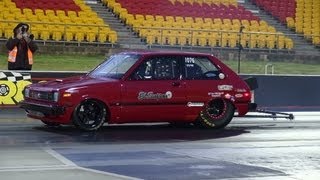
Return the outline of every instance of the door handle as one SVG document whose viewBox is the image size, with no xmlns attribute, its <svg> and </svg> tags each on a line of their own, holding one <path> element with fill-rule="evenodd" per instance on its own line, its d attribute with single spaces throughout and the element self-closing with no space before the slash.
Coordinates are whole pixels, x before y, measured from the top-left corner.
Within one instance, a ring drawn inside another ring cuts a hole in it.
<svg viewBox="0 0 320 180">
<path fill-rule="evenodd" d="M 172 82 L 172 86 L 180 86 L 181 83 L 179 82 Z"/>
</svg>

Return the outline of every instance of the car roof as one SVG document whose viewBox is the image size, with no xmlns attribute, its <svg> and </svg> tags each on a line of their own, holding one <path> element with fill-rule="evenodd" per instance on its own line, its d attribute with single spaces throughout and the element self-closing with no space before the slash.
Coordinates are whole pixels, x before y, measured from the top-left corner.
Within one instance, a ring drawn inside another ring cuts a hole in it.
<svg viewBox="0 0 320 180">
<path fill-rule="evenodd" d="M 192 52 L 176 51 L 151 51 L 144 50 L 140 51 L 126 51 L 121 53 L 127 54 L 131 54 L 146 55 L 182 55 L 187 56 L 185 55 L 190 56 L 212 56 L 212 54 L 206 53 Z"/>
</svg>

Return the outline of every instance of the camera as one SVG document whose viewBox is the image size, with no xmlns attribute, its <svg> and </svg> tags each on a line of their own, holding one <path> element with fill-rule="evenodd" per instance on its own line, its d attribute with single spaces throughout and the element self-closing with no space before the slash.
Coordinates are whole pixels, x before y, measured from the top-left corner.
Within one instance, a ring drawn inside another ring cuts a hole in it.
<svg viewBox="0 0 320 180">
<path fill-rule="evenodd" d="M 22 26 L 21 28 L 21 32 L 22 34 L 26 33 L 27 29 L 27 27 L 26 26 Z"/>
</svg>

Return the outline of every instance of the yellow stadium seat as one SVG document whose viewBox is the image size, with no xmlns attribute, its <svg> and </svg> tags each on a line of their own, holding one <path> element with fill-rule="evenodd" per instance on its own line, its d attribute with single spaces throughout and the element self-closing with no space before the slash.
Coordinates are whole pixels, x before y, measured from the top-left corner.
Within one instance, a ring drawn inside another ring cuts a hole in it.
<svg viewBox="0 0 320 180">
<path fill-rule="evenodd" d="M 220 46 L 219 39 L 220 41 L 220 38 L 218 34 L 218 32 L 210 32 L 207 37 L 209 46 L 214 47 Z"/>
<path fill-rule="evenodd" d="M 54 10 L 46 9 L 48 10 L 45 10 L 46 17 L 47 16 L 51 17 L 49 16 L 55 16 L 55 14 Z"/>
<path fill-rule="evenodd" d="M 191 29 L 192 28 L 192 24 L 194 23 L 191 22 L 185 22 L 187 23 L 183 23 L 182 26 L 183 28 L 187 29 Z"/>
<path fill-rule="evenodd" d="M 232 19 L 232 24 L 235 25 L 239 25 L 240 27 L 241 23 L 239 19 Z"/>
<path fill-rule="evenodd" d="M 254 33 L 252 33 L 250 34 L 249 47 L 252 48 L 258 48 L 258 34 Z"/>
<path fill-rule="evenodd" d="M 62 39 L 63 34 L 65 34 L 64 29 L 64 27 L 59 25 L 56 25 L 52 27 L 52 39 L 56 41 L 61 41 Z"/>
<path fill-rule="evenodd" d="M 176 16 L 175 19 L 176 22 L 183 23 L 185 22 L 184 17 L 180 16 Z"/>
<path fill-rule="evenodd" d="M 203 23 L 203 18 L 201 17 L 197 17 L 194 19 L 196 23 Z"/>
<path fill-rule="evenodd" d="M 152 15 L 146 15 L 145 18 L 147 21 L 154 21 L 154 16 Z"/>
<path fill-rule="evenodd" d="M 77 13 L 74 11 L 67 11 L 67 15 L 72 18 L 73 17 L 77 17 Z"/>
<path fill-rule="evenodd" d="M 216 31 L 220 31 L 222 28 L 221 27 L 222 25 L 218 23 L 214 23 L 212 24 L 211 25 L 211 29 Z"/>
<path fill-rule="evenodd" d="M 236 33 L 230 33 L 229 36 L 229 47 L 234 48 L 237 46 L 238 41 L 239 37 L 238 39 L 238 34 Z"/>
<path fill-rule="evenodd" d="M 259 34 L 258 37 L 258 47 L 261 48 L 267 48 L 268 47 L 267 42 L 267 35 L 265 34 Z"/>
<path fill-rule="evenodd" d="M 22 8 L 23 13 L 27 15 L 33 15 L 33 14 L 32 10 L 28 8 L 24 8 L 23 10 Z"/>
<path fill-rule="evenodd" d="M 292 49 L 294 45 L 292 39 L 286 37 L 285 40 L 285 48 L 290 50 L 291 49 Z"/>
<path fill-rule="evenodd" d="M 40 37 L 40 39 L 45 40 L 51 39 L 50 38 L 50 34 L 49 29 L 47 25 L 43 25 L 39 31 Z"/>
<path fill-rule="evenodd" d="M 204 18 L 204 23 L 213 23 L 212 18 Z"/>
<path fill-rule="evenodd" d="M 283 34 L 281 33 L 279 33 L 277 39 L 277 48 L 280 49 L 284 49 L 285 47 L 285 38 Z"/>
<path fill-rule="evenodd" d="M 67 41 L 73 41 L 75 38 L 75 34 L 77 30 L 73 28 L 75 27 L 71 26 L 68 26 L 67 28 L 66 26 L 66 31 L 64 35 L 64 40 Z"/>
<path fill-rule="evenodd" d="M 165 19 L 166 22 L 169 22 L 174 23 L 175 21 L 175 20 L 173 16 L 166 16 Z"/>
<path fill-rule="evenodd" d="M 3 35 L 4 33 L 4 27 L 2 23 L 0 23 L 0 37 L 1 37 L 5 36 Z"/>
<path fill-rule="evenodd" d="M 185 18 L 185 22 L 190 23 L 194 23 L 194 21 L 193 17 L 185 17 L 184 20 Z"/>
<path fill-rule="evenodd" d="M 211 24 L 213 23 L 208 22 L 204 22 L 201 27 L 203 29 L 210 30 L 211 28 Z"/>
<path fill-rule="evenodd" d="M 117 42 L 117 35 L 115 31 L 110 31 L 110 33 L 108 35 L 108 41 L 113 44 Z"/>
<path fill-rule="evenodd" d="M 188 38 L 188 33 L 189 35 L 188 31 L 179 30 L 178 32 L 177 39 L 177 43 L 182 46 L 184 46 L 188 44 L 187 40 Z"/>
<path fill-rule="evenodd" d="M 88 43 L 89 42 L 93 42 L 97 40 L 98 31 L 98 27 L 96 27 L 92 26 L 94 27 L 89 27 L 89 28 L 86 34 L 87 38 Z"/>
<path fill-rule="evenodd" d="M 14 15 L 14 19 L 17 21 L 26 21 L 27 19 L 25 15 L 20 13 L 15 13 Z"/>
<path fill-rule="evenodd" d="M 170 31 L 170 35 L 169 33 L 167 37 L 168 41 L 168 44 L 171 45 L 177 45 L 178 43 L 178 38 L 177 40 L 178 36 L 178 32 L 176 31 Z"/>
<path fill-rule="evenodd" d="M 312 43 L 315 45 L 320 45 L 320 37 L 318 34 L 316 37 L 315 35 L 312 39 Z"/>
<path fill-rule="evenodd" d="M 146 35 L 146 42 L 149 46 L 150 45 L 155 43 L 155 36 L 152 34 L 150 33 Z"/>
<path fill-rule="evenodd" d="M 155 18 L 156 21 L 160 21 L 161 22 L 165 21 L 163 16 L 159 15 L 156 15 Z"/>
<path fill-rule="evenodd" d="M 58 16 L 49 16 L 49 21 L 52 23 L 60 23 L 60 20 Z"/>
<path fill-rule="evenodd" d="M 4 36 L 5 38 L 9 38 L 13 36 L 12 28 L 10 27 L 5 27 L 3 31 L 4 31 Z"/>
<path fill-rule="evenodd" d="M 65 17 L 66 16 L 65 11 L 61 10 L 57 10 L 56 13 L 57 16 L 61 16 Z"/>
<path fill-rule="evenodd" d="M 291 17 L 287 17 L 286 20 L 287 26 L 290 28 L 294 28 L 295 26 L 295 22 L 293 18 Z"/>
<path fill-rule="evenodd" d="M 267 38 L 267 47 L 268 49 L 272 49 L 276 48 L 276 36 L 273 34 L 269 34 Z"/>
<path fill-rule="evenodd" d="M 83 31 L 79 31 L 79 30 L 75 33 L 75 37 L 76 41 L 80 42 L 84 41 L 85 37 L 85 33 Z"/>
<path fill-rule="evenodd" d="M 35 14 L 36 15 L 44 15 L 44 13 L 43 9 L 36 9 L 34 10 Z"/>
</svg>

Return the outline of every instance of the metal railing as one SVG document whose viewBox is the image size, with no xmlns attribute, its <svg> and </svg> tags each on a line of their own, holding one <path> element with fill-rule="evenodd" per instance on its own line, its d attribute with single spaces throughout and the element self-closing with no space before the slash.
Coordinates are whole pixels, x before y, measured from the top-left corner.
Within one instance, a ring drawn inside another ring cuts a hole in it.
<svg viewBox="0 0 320 180">
<path fill-rule="evenodd" d="M 271 73 L 273 76 L 274 72 L 274 65 L 270 63 L 269 63 L 265 65 L 265 74 L 266 76 L 269 72 L 269 68 L 271 68 Z"/>
<path fill-rule="evenodd" d="M 315 46 L 317 44 L 312 44 L 312 38 L 320 38 L 320 36 L 314 35 L 310 37 L 307 37 L 297 34 L 269 33 L 270 32 L 248 32 L 244 31 L 241 33 L 238 31 L 232 31 L 195 29 L 166 28 L 144 27 L 136 27 L 132 29 L 135 32 L 143 39 L 144 39 L 150 48 L 154 46 L 170 46 L 189 47 L 193 46 L 208 47 L 235 48 L 237 48 L 239 44 L 239 36 L 241 36 L 241 43 L 244 48 L 254 49 L 277 50 L 288 50 L 297 49 L 298 46 L 307 44 L 311 46 Z M 305 37 L 305 42 L 301 43 L 295 40 L 302 37 L 303 38 Z M 189 39 L 185 42 L 181 43 L 182 38 Z M 215 42 L 211 41 L 215 39 Z"/>
</svg>

